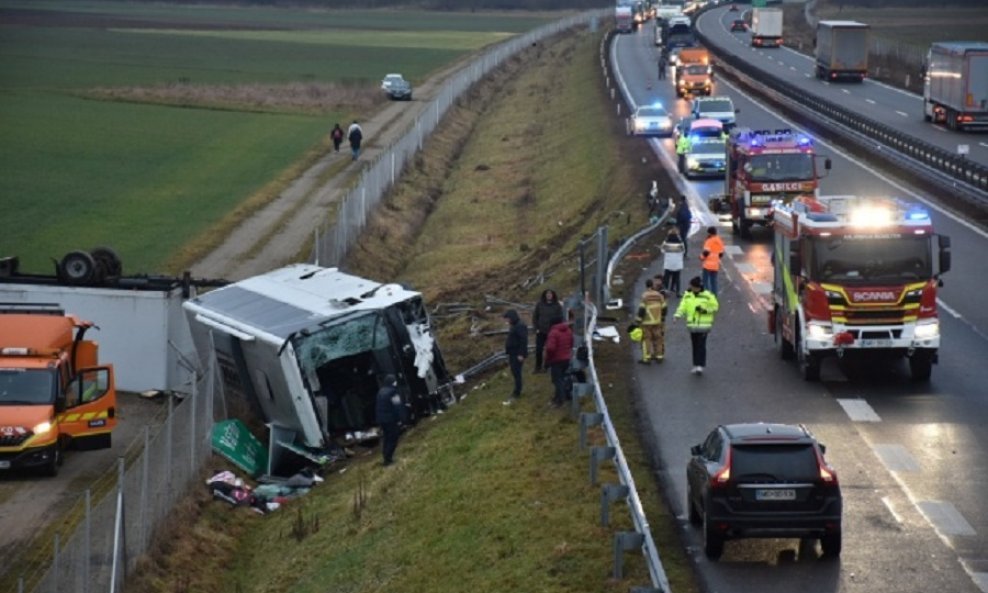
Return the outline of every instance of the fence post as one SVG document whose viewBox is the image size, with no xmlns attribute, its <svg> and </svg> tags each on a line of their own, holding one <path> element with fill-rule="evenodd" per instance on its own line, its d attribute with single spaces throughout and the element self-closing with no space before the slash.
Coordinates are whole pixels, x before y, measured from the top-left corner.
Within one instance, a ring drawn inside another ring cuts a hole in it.
<svg viewBox="0 0 988 593">
<path fill-rule="evenodd" d="M 617 501 L 628 497 L 630 490 L 627 485 L 621 484 L 608 483 L 603 486 L 601 494 L 601 525 L 605 527 L 609 525 L 609 512 L 610 504 Z"/>
<path fill-rule="evenodd" d="M 394 186 L 395 182 L 395 154 L 393 150 L 391 152 L 391 185 Z"/>
<path fill-rule="evenodd" d="M 53 575 L 52 584 L 54 588 L 53 591 L 58 592 L 58 588 L 60 572 L 60 534 L 55 532 L 54 539 L 53 558 L 52 571 Z"/>
<path fill-rule="evenodd" d="M 126 541 L 124 507 L 124 483 L 125 461 L 123 457 L 118 457 L 118 479 L 116 500 L 117 504 L 114 525 L 113 554 L 111 570 L 110 593 L 116 593 L 126 573 Z M 118 573 L 122 573 L 119 580 Z"/>
<path fill-rule="evenodd" d="M 603 421 L 603 414 L 598 412 L 585 412 L 580 414 L 579 431 L 579 450 L 582 451 L 586 449 L 588 432 L 589 427 L 594 426 L 599 426 Z"/>
<path fill-rule="evenodd" d="M 644 536 L 636 532 L 618 532 L 614 538 L 614 565 L 613 578 L 617 580 L 623 579 L 623 552 L 641 548 L 644 542 Z"/>
<path fill-rule="evenodd" d="M 590 480 L 592 485 L 596 485 L 597 481 L 599 464 L 606 460 L 615 458 L 616 454 L 616 449 L 612 446 L 595 446 L 591 448 L 590 461 Z"/>
<path fill-rule="evenodd" d="M 574 419 L 577 418 L 581 404 L 580 399 L 589 395 L 592 393 L 592 383 L 573 383 L 571 394 L 571 414 Z"/>
<path fill-rule="evenodd" d="M 84 555 L 82 565 L 84 589 L 82 593 L 88 593 L 90 589 L 90 562 L 91 554 L 90 550 L 91 542 L 91 489 L 87 488 L 85 492 L 84 543 L 83 547 Z"/>
<path fill-rule="evenodd" d="M 190 434 L 189 444 L 190 464 L 190 470 L 189 479 L 196 475 L 196 449 L 195 445 L 196 441 L 196 405 L 198 401 L 198 383 L 194 372 L 192 375 L 192 388 L 191 401 L 187 402 L 190 408 L 189 414 L 190 416 L 189 426 Z"/>
<path fill-rule="evenodd" d="M 148 532 L 147 528 L 148 518 L 149 473 L 150 430 L 150 425 L 145 425 L 144 434 L 144 445 L 142 457 L 142 467 L 140 505 L 140 513 L 139 542 L 142 549 L 146 548 L 148 544 Z"/>
</svg>

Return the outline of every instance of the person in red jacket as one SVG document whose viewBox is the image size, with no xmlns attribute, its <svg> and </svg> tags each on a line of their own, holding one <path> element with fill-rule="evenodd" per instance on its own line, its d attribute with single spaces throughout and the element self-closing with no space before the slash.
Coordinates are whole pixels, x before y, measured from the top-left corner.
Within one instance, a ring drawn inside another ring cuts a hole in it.
<svg viewBox="0 0 988 593">
<path fill-rule="evenodd" d="M 552 399 L 552 404 L 557 407 L 561 406 L 565 401 L 564 384 L 564 377 L 569 367 L 574 343 L 573 334 L 569 324 L 560 316 L 555 316 L 546 340 L 544 362 L 549 367 L 552 381 L 554 386 L 554 395 Z"/>
</svg>

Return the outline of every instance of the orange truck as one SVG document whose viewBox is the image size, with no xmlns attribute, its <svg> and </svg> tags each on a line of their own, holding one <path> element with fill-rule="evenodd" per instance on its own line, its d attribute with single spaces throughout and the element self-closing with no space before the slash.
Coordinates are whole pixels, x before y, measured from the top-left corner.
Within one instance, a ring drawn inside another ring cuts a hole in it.
<svg viewBox="0 0 988 593">
<path fill-rule="evenodd" d="M 86 332 L 93 324 L 66 313 L 55 304 L 0 303 L 0 469 L 37 468 L 48 475 L 55 476 L 62 462 L 63 451 L 70 445 L 78 449 L 98 449 L 111 447 L 111 433 L 116 424 L 116 395 L 112 365 L 98 365 L 98 342 L 85 339 Z"/>
<path fill-rule="evenodd" d="M 688 47 L 680 50 L 675 67 L 675 79 L 677 96 L 682 97 L 688 95 L 711 95 L 713 76 L 708 49 L 700 47 Z"/>
</svg>

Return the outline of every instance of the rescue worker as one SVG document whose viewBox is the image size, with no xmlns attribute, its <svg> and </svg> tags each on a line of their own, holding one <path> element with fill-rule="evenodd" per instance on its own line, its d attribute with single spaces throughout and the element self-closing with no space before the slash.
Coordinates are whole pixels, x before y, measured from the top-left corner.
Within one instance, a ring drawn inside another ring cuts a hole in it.
<svg viewBox="0 0 988 593">
<path fill-rule="evenodd" d="M 692 142 L 686 133 L 680 135 L 676 143 L 676 151 L 678 158 L 678 165 L 680 173 L 685 173 L 686 169 L 686 155 L 691 151 Z"/>
<path fill-rule="evenodd" d="M 641 363 L 646 364 L 653 360 L 661 363 L 664 359 L 664 320 L 667 313 L 667 304 L 665 298 L 655 285 L 653 280 L 649 279 L 645 282 L 645 287 L 637 313 L 637 322 L 643 331 Z"/>
<path fill-rule="evenodd" d="M 658 80 L 665 80 L 667 72 L 668 66 L 668 55 L 664 50 L 660 56 L 658 62 Z"/>
<path fill-rule="evenodd" d="M 687 241 L 693 218 L 687 199 L 685 195 L 681 195 L 678 202 L 678 206 L 676 212 L 676 226 L 683 243 L 683 252 L 684 258 L 688 253 L 688 246 Z"/>
<path fill-rule="evenodd" d="M 724 244 L 717 232 L 717 228 L 712 226 L 707 228 L 707 237 L 703 245 L 703 250 L 700 257 L 702 264 L 702 283 L 704 288 L 716 296 L 718 291 L 718 284 L 717 280 L 721 263 L 725 250 Z"/>
<path fill-rule="evenodd" d="M 713 324 L 715 315 L 720 307 L 715 295 L 703 288 L 701 277 L 695 277 L 690 280 L 689 289 L 684 295 L 678 306 L 674 318 L 679 319 L 685 317 L 687 328 L 690 334 L 692 349 L 692 374 L 702 375 L 706 364 L 706 341 Z"/>
</svg>

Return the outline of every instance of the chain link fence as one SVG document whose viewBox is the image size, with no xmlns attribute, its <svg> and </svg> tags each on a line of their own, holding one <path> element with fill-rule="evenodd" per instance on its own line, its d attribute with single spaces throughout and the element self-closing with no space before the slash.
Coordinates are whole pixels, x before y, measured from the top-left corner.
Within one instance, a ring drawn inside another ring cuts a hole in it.
<svg viewBox="0 0 988 593">
<path fill-rule="evenodd" d="M 594 25 L 606 11 L 590 11 L 545 25 L 526 34 L 504 42 L 487 51 L 462 68 L 449 80 L 445 82 L 437 97 L 430 102 L 402 136 L 378 156 L 369 168 L 365 169 L 355 187 L 348 191 L 339 204 L 335 219 L 325 232 L 318 233 L 309 262 L 324 266 L 338 266 L 361 233 L 367 223 L 369 215 L 400 176 L 408 163 L 439 124 L 453 102 L 491 71 L 526 47 L 571 28 L 582 25 Z"/>
<path fill-rule="evenodd" d="M 150 544 L 153 532 L 171 513 L 179 499 L 187 494 L 211 454 L 210 437 L 214 419 L 213 407 L 216 396 L 215 364 L 203 373 L 192 378 L 192 393 L 179 401 L 169 394 L 168 414 L 163 424 L 155 427 L 147 426 L 138 447 L 130 448 L 141 453 L 118 458 L 115 483 L 109 488 L 87 489 L 76 507 L 82 511 L 70 519 L 77 524 L 69 538 L 53 537 L 48 567 L 31 574 L 20 575 L 12 592 L 61 593 L 117 592 L 123 590 L 123 581 Z"/>
</svg>

